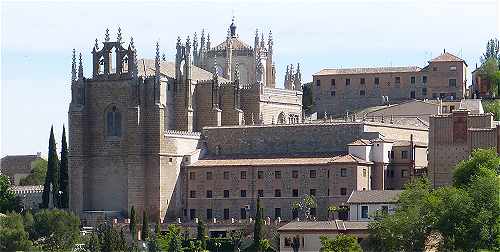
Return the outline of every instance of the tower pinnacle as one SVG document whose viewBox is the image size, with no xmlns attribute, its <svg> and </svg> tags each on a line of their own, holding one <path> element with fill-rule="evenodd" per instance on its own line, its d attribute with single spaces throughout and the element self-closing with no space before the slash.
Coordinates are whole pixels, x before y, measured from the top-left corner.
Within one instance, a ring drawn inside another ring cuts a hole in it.
<svg viewBox="0 0 500 252">
<path fill-rule="evenodd" d="M 110 29 L 106 28 L 105 37 L 105 42 L 109 42 L 110 39 L 109 34 L 109 30 Z"/>
<path fill-rule="evenodd" d="M 236 37 L 236 26 L 234 22 L 235 22 L 235 18 L 233 15 L 232 22 L 229 28 L 230 28 L 230 34 L 232 38 Z"/>
<path fill-rule="evenodd" d="M 74 81 L 77 79 L 77 75 L 76 62 L 76 52 L 74 48 L 72 51 L 72 76 L 71 80 Z"/>
<path fill-rule="evenodd" d="M 120 43 L 122 39 L 121 29 L 122 28 L 118 27 L 117 42 L 119 42 Z"/>
<path fill-rule="evenodd" d="M 79 53 L 79 60 L 78 75 L 78 79 L 81 80 L 83 79 L 83 70 L 82 55 L 83 54 Z"/>
</svg>

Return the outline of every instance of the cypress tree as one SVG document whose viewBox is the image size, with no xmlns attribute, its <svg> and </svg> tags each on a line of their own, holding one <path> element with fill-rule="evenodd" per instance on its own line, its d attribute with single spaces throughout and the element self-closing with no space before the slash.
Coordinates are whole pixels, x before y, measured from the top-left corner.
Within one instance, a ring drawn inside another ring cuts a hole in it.
<svg viewBox="0 0 500 252">
<path fill-rule="evenodd" d="M 48 208 L 49 206 L 51 184 L 52 186 L 52 194 L 54 206 L 58 206 L 59 177 L 58 166 L 59 168 L 59 163 L 57 155 L 56 146 L 55 140 L 53 132 L 53 125 L 51 128 L 49 140 L 48 157 L 47 172 L 44 185 L 44 191 L 43 189 L 41 208 Z"/>
<path fill-rule="evenodd" d="M 257 198 L 256 212 L 255 216 L 254 233 L 254 244 L 257 248 L 259 246 L 260 242 L 262 239 L 263 219 L 262 208 L 260 204 L 260 197 Z"/>
<path fill-rule="evenodd" d="M 130 220 L 129 229 L 133 240 L 137 239 L 135 238 L 137 233 L 136 213 L 135 212 L 134 206 L 131 207 L 130 216 Z"/>
<path fill-rule="evenodd" d="M 62 144 L 61 151 L 60 176 L 60 191 L 62 192 L 60 196 L 61 197 L 60 202 L 60 207 L 63 208 L 68 208 L 69 206 L 69 195 L 68 188 L 69 190 L 68 182 L 69 184 L 68 169 L 68 153 L 65 129 L 65 127 L 63 124 Z"/>
<path fill-rule="evenodd" d="M 199 241 L 202 249 L 206 249 L 206 233 L 205 226 L 202 220 L 199 220 L 197 226 L 197 241 Z"/>
<path fill-rule="evenodd" d="M 143 211 L 142 232 L 141 230 L 141 232 L 142 240 L 144 241 L 149 238 L 149 224 L 148 217 L 146 213 L 146 211 Z"/>
</svg>

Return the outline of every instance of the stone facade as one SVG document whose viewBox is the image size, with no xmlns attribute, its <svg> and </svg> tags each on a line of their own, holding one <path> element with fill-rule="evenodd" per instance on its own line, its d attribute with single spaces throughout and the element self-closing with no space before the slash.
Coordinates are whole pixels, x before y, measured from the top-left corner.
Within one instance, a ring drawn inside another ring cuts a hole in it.
<svg viewBox="0 0 500 252">
<path fill-rule="evenodd" d="M 28 176 L 31 172 L 33 168 L 33 162 L 37 160 L 42 159 L 40 152 L 35 155 L 8 155 L 4 157 L 0 160 L 0 174 L 8 176 L 12 185 L 19 185 L 20 180 Z"/>
<path fill-rule="evenodd" d="M 20 197 L 23 207 L 24 210 L 37 210 L 39 209 L 39 205 L 42 203 L 43 185 L 39 185 L 35 186 L 13 186 L 12 189 L 16 196 Z"/>
<path fill-rule="evenodd" d="M 406 67 L 353 68 L 349 69 L 324 69 L 313 75 L 312 91 L 313 95 L 314 110 L 320 116 L 327 115 L 341 115 L 347 112 L 351 112 L 368 107 L 414 99 L 463 99 L 466 95 L 466 63 L 461 59 L 449 53 L 445 52 L 439 56 L 429 61 L 428 65 L 423 68 L 414 66 Z"/>
<path fill-rule="evenodd" d="M 435 115 L 430 118 L 429 135 L 429 163 L 428 174 L 434 186 L 451 185 L 453 170 L 459 161 L 463 160 L 469 157 L 472 151 L 477 148 L 496 148 L 498 153 L 499 147 L 500 128 L 497 123 L 493 121 L 492 114 L 488 113 L 482 114 L 472 114 L 467 110 L 460 109 L 454 111 L 450 114 L 442 115 Z"/>
</svg>

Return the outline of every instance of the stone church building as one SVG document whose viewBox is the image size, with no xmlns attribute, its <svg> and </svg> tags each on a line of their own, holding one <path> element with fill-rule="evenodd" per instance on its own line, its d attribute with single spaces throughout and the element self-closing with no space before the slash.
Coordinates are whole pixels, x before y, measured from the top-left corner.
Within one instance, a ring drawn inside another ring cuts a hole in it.
<svg viewBox="0 0 500 252">
<path fill-rule="evenodd" d="M 231 126 L 284 123 L 288 124 L 297 123 L 302 120 L 302 98 L 300 69 L 294 70 L 290 67 L 285 77 L 285 89 L 276 88 L 276 73 L 273 60 L 273 40 L 270 32 L 266 47 L 263 35 L 256 34 L 254 48 L 239 39 L 233 19 L 225 41 L 211 48 L 210 37 L 202 33 L 200 46 L 195 35 L 191 43 L 189 37 L 183 42 L 177 39 L 175 63 L 160 57 L 157 43 L 155 59 L 138 59 L 133 40 L 127 45 L 123 42 L 120 29 L 116 40 L 112 41 L 107 30 L 103 44 L 96 42 L 92 52 L 92 76 L 84 78 L 81 52 L 78 67 L 74 50 L 73 57 L 71 87 L 72 99 L 69 107 L 70 171 L 71 209 L 79 214 L 85 211 L 116 211 L 126 216 L 131 206 L 148 211 L 153 217 L 178 216 L 182 208 L 179 195 L 183 189 L 178 179 L 186 155 L 203 155 L 199 132 L 206 126 Z"/>
</svg>

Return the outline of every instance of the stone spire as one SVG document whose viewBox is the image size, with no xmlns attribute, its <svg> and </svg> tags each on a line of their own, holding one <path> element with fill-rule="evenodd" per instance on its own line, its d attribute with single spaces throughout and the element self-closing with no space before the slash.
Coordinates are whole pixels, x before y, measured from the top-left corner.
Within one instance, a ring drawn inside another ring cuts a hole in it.
<svg viewBox="0 0 500 252">
<path fill-rule="evenodd" d="M 74 48 L 72 51 L 72 72 L 71 70 L 72 75 L 71 79 L 72 81 L 76 81 L 77 80 L 77 76 L 76 59 L 76 52 Z"/>
<path fill-rule="evenodd" d="M 231 38 L 235 38 L 236 36 L 236 26 L 234 22 L 235 21 L 235 17 L 233 15 L 232 20 L 232 22 L 230 26 L 230 36 Z"/>
<path fill-rule="evenodd" d="M 121 29 L 122 28 L 118 27 L 117 40 L 117 42 L 121 43 L 122 38 Z"/>
<path fill-rule="evenodd" d="M 302 81 L 301 76 L 300 65 L 301 64 L 297 63 L 297 69 L 295 74 L 294 83 L 295 81 L 294 85 L 295 90 L 301 90 L 302 88 L 301 79 Z"/>
<path fill-rule="evenodd" d="M 195 31 L 193 38 L 193 60 L 194 65 L 198 65 L 198 43 L 197 34 Z"/>
<path fill-rule="evenodd" d="M 272 52 L 273 44 L 272 32 L 270 29 L 268 37 L 268 47 L 270 52 Z"/>
<path fill-rule="evenodd" d="M 256 51 L 259 45 L 259 38 L 258 29 L 256 29 L 255 33 L 254 48 Z"/>
<path fill-rule="evenodd" d="M 98 39 L 96 38 L 95 40 L 94 51 L 98 51 L 99 49 L 98 43 Z"/>
<path fill-rule="evenodd" d="M 289 89 L 289 65 L 287 65 L 286 70 L 286 72 L 284 80 L 284 87 L 285 89 Z"/>
<path fill-rule="evenodd" d="M 109 30 L 110 29 L 106 28 L 105 37 L 105 42 L 109 42 L 110 39 L 109 34 Z"/>
<path fill-rule="evenodd" d="M 79 80 L 83 80 L 83 70 L 82 55 L 83 54 L 79 53 L 79 61 L 78 74 L 78 78 Z"/>
<path fill-rule="evenodd" d="M 265 48 L 265 42 L 263 33 L 261 33 L 261 38 L 260 45 L 261 49 Z"/>
<path fill-rule="evenodd" d="M 135 47 L 133 37 L 132 36 L 130 40 L 129 47 L 133 50 L 135 50 Z"/>
<path fill-rule="evenodd" d="M 162 61 L 166 61 L 166 56 L 164 52 L 162 55 Z"/>
<path fill-rule="evenodd" d="M 210 50 L 211 46 L 210 39 L 210 33 L 208 33 L 207 36 L 207 44 L 206 49 L 207 51 Z"/>
<path fill-rule="evenodd" d="M 156 45 L 155 65 L 155 78 L 158 84 L 160 77 L 160 55 L 159 42 L 157 42 Z"/>
</svg>

